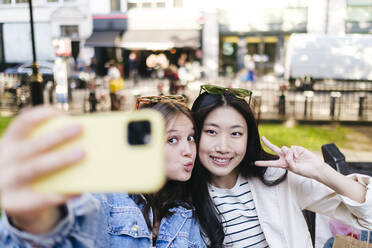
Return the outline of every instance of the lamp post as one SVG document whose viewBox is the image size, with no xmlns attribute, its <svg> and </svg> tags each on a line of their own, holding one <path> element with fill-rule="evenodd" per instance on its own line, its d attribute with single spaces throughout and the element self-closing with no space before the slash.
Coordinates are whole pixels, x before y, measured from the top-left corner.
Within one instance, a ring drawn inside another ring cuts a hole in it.
<svg viewBox="0 0 372 248">
<path fill-rule="evenodd" d="M 30 78 L 30 83 L 31 97 L 32 105 L 38 105 L 43 104 L 43 85 L 42 76 L 39 72 L 39 65 L 37 62 L 34 33 L 33 13 L 32 0 L 28 0 L 29 4 L 30 18 L 31 36 L 32 46 L 33 61 L 32 66 L 32 74 Z"/>
</svg>

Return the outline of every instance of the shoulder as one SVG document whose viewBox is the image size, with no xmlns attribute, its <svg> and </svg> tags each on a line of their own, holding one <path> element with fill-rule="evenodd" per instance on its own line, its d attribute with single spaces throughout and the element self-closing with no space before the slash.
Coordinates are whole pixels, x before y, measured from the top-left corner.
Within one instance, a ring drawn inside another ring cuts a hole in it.
<svg viewBox="0 0 372 248">
<path fill-rule="evenodd" d="M 193 218 L 194 214 L 194 207 L 191 207 L 191 206 L 187 208 L 179 205 L 180 206 L 173 207 L 168 210 L 174 214 L 180 215 L 186 218 Z"/>
<path fill-rule="evenodd" d="M 160 226 L 158 239 L 168 240 L 173 239 L 172 244 L 176 247 L 193 247 L 197 248 L 202 247 L 206 247 L 203 240 L 201 236 L 200 230 L 199 223 L 196 218 L 191 209 L 187 209 L 181 206 L 180 206 L 169 209 L 174 213 L 169 217 L 167 217 L 162 220 L 162 225 Z"/>
<path fill-rule="evenodd" d="M 129 201 L 133 201 L 129 196 L 127 193 L 103 193 L 99 194 L 94 194 L 94 197 L 98 199 L 99 201 L 104 203 L 116 205 L 117 204 L 124 204 L 128 202 Z"/>
<path fill-rule="evenodd" d="M 127 212 L 140 213 L 141 211 L 139 207 L 132 197 L 130 196 L 126 193 L 109 193 L 107 194 L 94 194 L 94 196 L 100 203 L 103 207 L 104 207 L 105 211 L 123 211 Z"/>
</svg>

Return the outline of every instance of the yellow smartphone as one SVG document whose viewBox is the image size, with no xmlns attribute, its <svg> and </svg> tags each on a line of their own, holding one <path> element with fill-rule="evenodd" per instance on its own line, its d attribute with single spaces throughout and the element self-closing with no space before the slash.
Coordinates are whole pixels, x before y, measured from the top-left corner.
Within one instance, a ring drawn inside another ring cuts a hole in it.
<svg viewBox="0 0 372 248">
<path fill-rule="evenodd" d="M 149 109 L 144 109 L 131 112 L 102 113 L 77 116 L 67 116 L 54 118 L 44 123 L 34 132 L 33 136 L 40 135 L 57 130 L 61 127 L 70 123 L 80 123 L 83 127 L 83 134 L 77 139 L 57 148 L 57 150 L 70 148 L 75 146 L 82 147 L 85 151 L 86 155 L 83 161 L 37 179 L 31 184 L 35 190 L 43 192 L 54 192 L 68 194 L 78 194 L 84 192 L 118 192 L 141 193 L 149 193 L 158 191 L 165 184 L 164 147 L 165 123 L 163 117 L 159 112 Z"/>
</svg>

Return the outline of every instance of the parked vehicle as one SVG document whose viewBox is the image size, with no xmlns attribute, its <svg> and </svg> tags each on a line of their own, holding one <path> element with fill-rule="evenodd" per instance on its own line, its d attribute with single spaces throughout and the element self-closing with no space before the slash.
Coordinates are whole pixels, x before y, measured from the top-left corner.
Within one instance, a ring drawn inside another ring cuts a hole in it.
<svg viewBox="0 0 372 248">
<path fill-rule="evenodd" d="M 311 89 L 313 84 L 318 81 L 329 80 L 355 82 L 372 82 L 372 64 L 370 60 L 372 56 L 372 35 L 367 35 L 349 34 L 341 36 L 304 34 L 292 34 L 288 41 L 286 48 L 285 69 L 285 78 L 289 81 L 290 85 L 299 88 Z"/>
<path fill-rule="evenodd" d="M 28 78 L 32 73 L 32 62 L 28 62 L 28 63 L 21 64 L 5 69 L 4 72 L 6 74 L 19 76 L 20 80 L 19 79 L 19 84 L 23 85 L 27 83 Z M 46 83 L 49 81 L 54 81 L 54 64 L 51 62 L 44 61 L 40 61 L 39 64 L 39 71 L 42 75 L 43 79 L 43 82 Z"/>
<path fill-rule="evenodd" d="M 19 80 L 17 83 L 18 86 L 25 85 L 29 77 L 32 73 L 32 63 L 19 64 L 13 67 L 7 68 L 3 73 L 11 75 L 19 76 Z M 46 85 L 49 81 L 54 82 L 54 63 L 46 61 L 38 62 L 40 67 L 38 71 L 42 74 L 44 85 Z M 87 81 L 87 72 L 76 72 L 69 77 L 69 81 L 72 89 L 85 89 Z"/>
</svg>

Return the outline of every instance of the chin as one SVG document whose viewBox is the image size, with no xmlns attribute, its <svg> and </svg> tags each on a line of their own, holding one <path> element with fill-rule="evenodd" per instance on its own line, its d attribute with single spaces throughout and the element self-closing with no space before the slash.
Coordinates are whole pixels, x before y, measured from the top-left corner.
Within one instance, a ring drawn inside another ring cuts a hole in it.
<svg viewBox="0 0 372 248">
<path fill-rule="evenodd" d="M 186 182 L 187 181 L 191 178 L 191 172 L 189 175 L 189 173 L 181 177 L 178 181 Z"/>
<path fill-rule="evenodd" d="M 191 177 L 191 172 L 190 174 L 180 175 L 176 177 L 168 178 L 168 180 L 175 181 L 184 182 L 188 181 Z"/>
<path fill-rule="evenodd" d="M 228 175 L 232 173 L 230 172 L 234 171 L 229 169 L 227 170 L 218 170 L 210 171 L 210 173 L 214 176 L 223 177 Z"/>
</svg>

